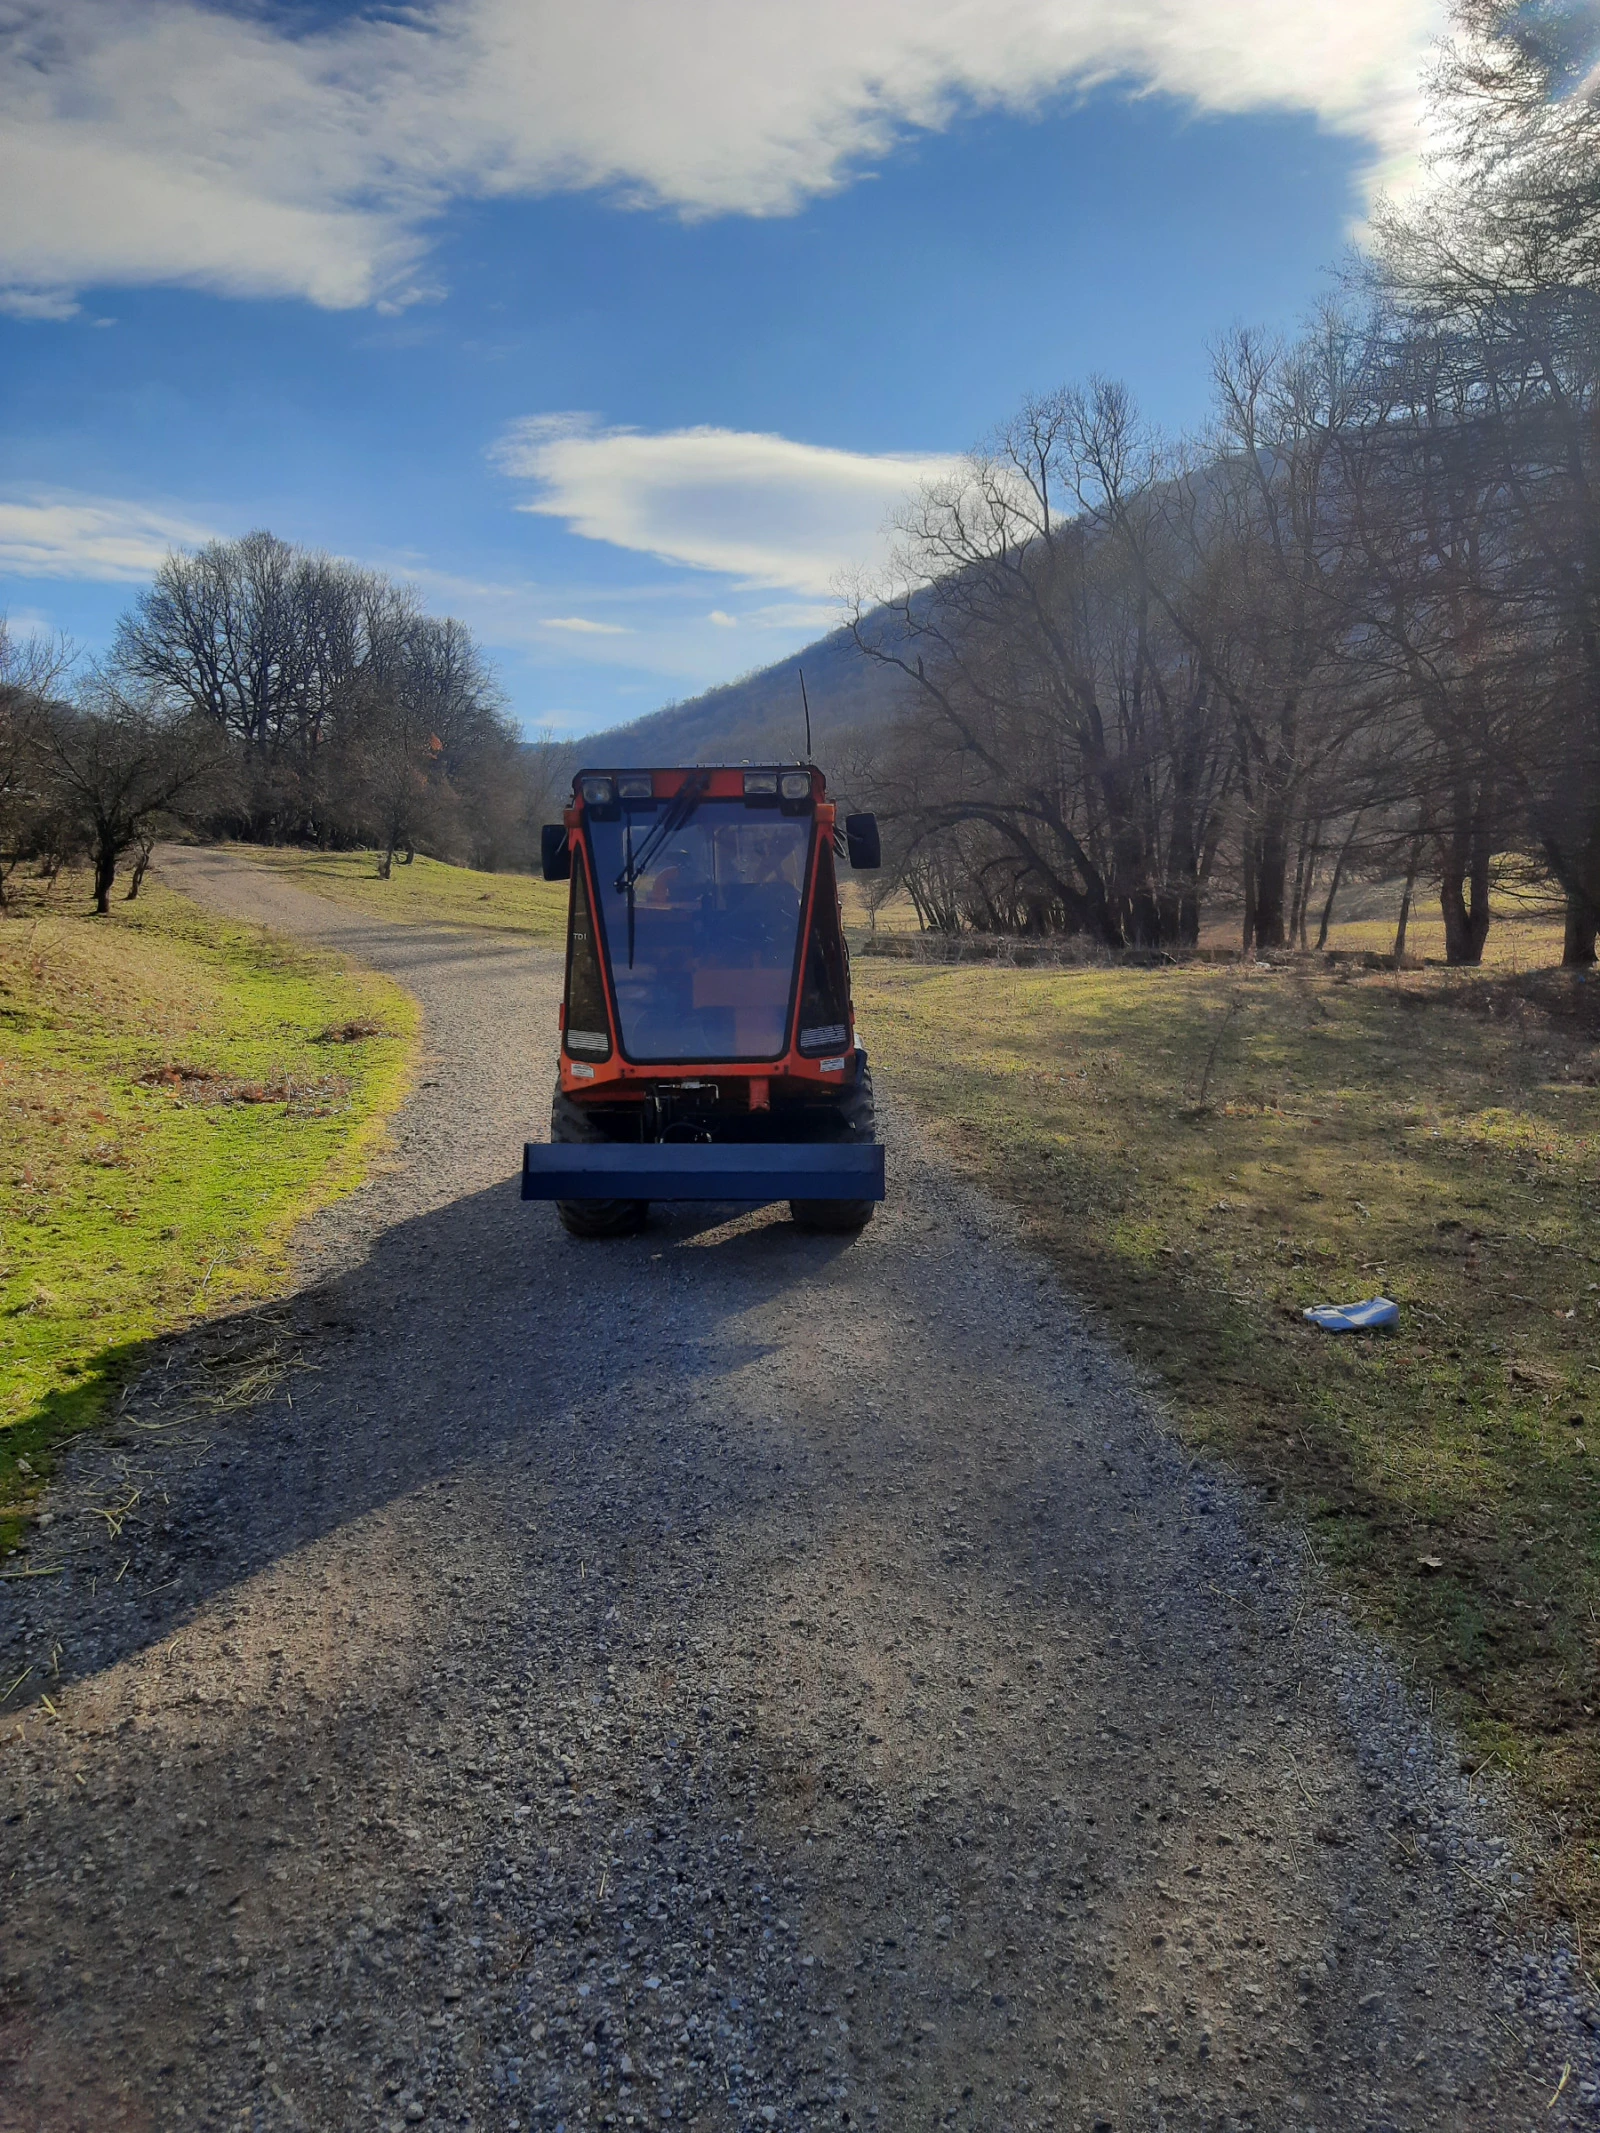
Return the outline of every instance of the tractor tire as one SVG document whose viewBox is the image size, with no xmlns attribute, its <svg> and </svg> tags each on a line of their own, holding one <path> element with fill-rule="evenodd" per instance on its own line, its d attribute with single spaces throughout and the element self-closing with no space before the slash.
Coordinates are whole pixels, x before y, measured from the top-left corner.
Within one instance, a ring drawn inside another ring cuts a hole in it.
<svg viewBox="0 0 1600 2133">
<path fill-rule="evenodd" d="M 848 1234 L 861 1232 L 871 1219 L 877 1203 L 870 1199 L 790 1200 L 791 1218 L 798 1229 L 811 1233 Z M 856 1081 L 837 1108 L 835 1129 L 825 1135 L 827 1140 L 849 1143 L 873 1143 L 876 1139 L 875 1106 L 870 1068 L 864 1054 L 860 1057 Z"/>
<path fill-rule="evenodd" d="M 647 1218 L 649 1203 L 641 1200 L 601 1199 L 555 1202 L 558 1218 L 569 1235 L 580 1238 L 612 1238 L 633 1234 L 643 1227 Z M 606 1142 L 609 1138 L 578 1104 L 563 1093 L 558 1085 L 553 1097 L 550 1139 L 553 1144 L 593 1144 Z"/>
</svg>

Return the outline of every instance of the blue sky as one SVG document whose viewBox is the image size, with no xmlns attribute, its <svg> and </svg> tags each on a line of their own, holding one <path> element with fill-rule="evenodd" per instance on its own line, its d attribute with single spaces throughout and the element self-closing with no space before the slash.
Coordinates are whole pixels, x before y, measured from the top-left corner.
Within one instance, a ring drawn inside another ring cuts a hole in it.
<svg viewBox="0 0 1600 2133">
<path fill-rule="evenodd" d="M 1236 320 L 1287 326 L 1318 296 L 1379 181 L 1404 181 L 1416 149 L 1416 73 L 1437 23 L 1428 7 L 1305 0 L 1289 24 L 1264 0 L 1123 0 L 1114 13 L 1069 0 L 821 0 L 785 7 L 746 0 L 595 0 L 577 16 L 533 0 L 437 0 L 417 41 L 418 12 L 95 0 L 18 0 L 0 28 L 0 375 L 0 602 L 15 626 L 63 629 L 94 650 L 165 546 L 255 527 L 395 570 L 479 631 L 527 730 L 588 731 L 779 657 L 832 623 L 838 574 L 876 561 L 894 499 L 1037 391 L 1099 371 L 1126 378 L 1149 413 L 1179 427 L 1204 415 L 1207 341 Z"/>
</svg>

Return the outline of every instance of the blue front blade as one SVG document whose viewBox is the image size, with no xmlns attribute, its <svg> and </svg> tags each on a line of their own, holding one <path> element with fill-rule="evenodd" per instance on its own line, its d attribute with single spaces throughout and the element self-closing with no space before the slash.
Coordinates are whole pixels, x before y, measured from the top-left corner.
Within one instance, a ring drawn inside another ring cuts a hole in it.
<svg viewBox="0 0 1600 2133">
<path fill-rule="evenodd" d="M 879 1144 L 529 1144 L 525 1148 L 521 1196 L 528 1200 L 634 1199 L 648 1200 L 766 1201 L 788 1199 L 846 1199 L 881 1200 L 885 1197 L 884 1152 Z"/>
</svg>

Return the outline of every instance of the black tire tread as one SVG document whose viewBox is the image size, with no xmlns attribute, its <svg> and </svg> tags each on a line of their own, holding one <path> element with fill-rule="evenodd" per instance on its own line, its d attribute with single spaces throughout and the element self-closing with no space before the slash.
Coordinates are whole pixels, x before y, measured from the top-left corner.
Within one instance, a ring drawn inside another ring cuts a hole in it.
<svg viewBox="0 0 1600 2133">
<path fill-rule="evenodd" d="M 641 1200 L 605 1199 L 555 1202 L 557 1213 L 564 1229 L 575 1238 L 612 1238 L 634 1233 L 646 1222 L 649 1203 Z M 558 1084 L 553 1096 L 550 1138 L 552 1144 L 599 1144 L 610 1138 L 584 1108 L 563 1092 Z"/>
<path fill-rule="evenodd" d="M 790 1200 L 791 1218 L 798 1229 L 814 1233 L 843 1234 L 858 1232 L 871 1220 L 876 1204 L 873 1200 L 842 1199 Z M 828 1140 L 857 1144 L 876 1142 L 877 1137 L 874 1094 L 870 1066 L 862 1054 L 854 1084 L 843 1095 L 837 1109 L 837 1128 L 826 1136 Z"/>
</svg>

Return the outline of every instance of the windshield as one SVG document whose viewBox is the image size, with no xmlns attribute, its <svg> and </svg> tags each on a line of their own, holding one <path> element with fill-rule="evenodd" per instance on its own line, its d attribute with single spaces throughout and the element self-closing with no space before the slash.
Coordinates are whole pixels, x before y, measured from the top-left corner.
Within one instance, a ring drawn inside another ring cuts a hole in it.
<svg viewBox="0 0 1600 2133">
<path fill-rule="evenodd" d="M 775 1058 L 784 1051 L 813 817 L 751 811 L 742 800 L 703 800 L 688 821 L 659 844 L 634 884 L 630 951 L 629 895 L 616 883 L 661 817 L 656 809 L 625 810 L 625 820 L 587 820 L 604 938 L 614 985 L 623 1051 L 636 1062 Z"/>
</svg>

